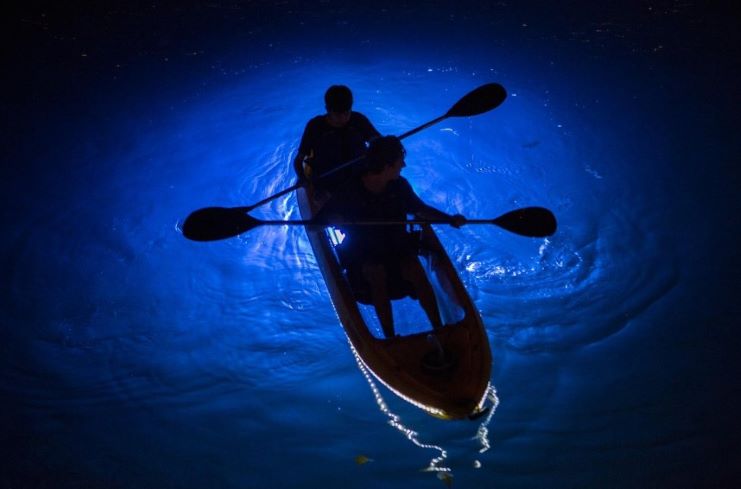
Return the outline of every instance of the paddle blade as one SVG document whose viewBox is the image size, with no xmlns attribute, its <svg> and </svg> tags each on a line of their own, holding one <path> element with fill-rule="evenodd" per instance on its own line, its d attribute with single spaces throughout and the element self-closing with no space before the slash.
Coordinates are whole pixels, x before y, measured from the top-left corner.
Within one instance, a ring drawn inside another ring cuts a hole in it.
<svg viewBox="0 0 741 489">
<path fill-rule="evenodd" d="M 197 210 L 188 216 L 182 226 L 183 235 L 190 240 L 199 241 L 214 241 L 234 237 L 259 225 L 260 221 L 253 218 L 244 212 L 244 208 L 209 207 Z"/>
<path fill-rule="evenodd" d="M 469 93 L 462 98 L 446 113 L 445 117 L 464 117 L 478 115 L 493 109 L 497 107 L 503 103 L 507 96 L 506 91 L 502 85 L 493 83 L 480 86 Z"/>
<path fill-rule="evenodd" d="M 493 220 L 492 223 L 514 233 L 525 236 L 532 237 L 545 237 L 553 235 L 555 233 L 557 226 L 556 218 L 550 210 L 540 207 L 527 207 L 509 212 Z"/>
</svg>

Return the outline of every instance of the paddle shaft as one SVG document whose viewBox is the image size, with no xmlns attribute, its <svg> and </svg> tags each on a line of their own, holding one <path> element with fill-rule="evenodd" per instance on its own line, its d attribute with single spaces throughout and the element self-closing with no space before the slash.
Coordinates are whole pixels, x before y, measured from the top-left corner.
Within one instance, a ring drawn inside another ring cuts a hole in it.
<svg viewBox="0 0 741 489">
<path fill-rule="evenodd" d="M 422 225 L 437 224 L 492 224 L 520 235 L 531 237 L 544 237 L 552 235 L 556 231 L 557 225 L 555 217 L 550 210 L 540 207 L 530 207 L 513 210 L 492 219 L 478 219 L 464 220 L 454 217 L 435 219 L 422 219 L 408 220 L 404 219 L 382 220 L 358 220 L 325 222 L 314 219 L 285 221 L 281 220 L 259 220 L 244 212 L 242 208 L 211 207 L 193 211 L 183 223 L 182 231 L 186 238 L 197 241 L 212 241 L 233 237 L 262 225 L 349 226 L 373 226 L 418 224 Z"/>
<path fill-rule="evenodd" d="M 285 189 L 254 204 L 250 206 L 240 207 L 243 212 L 247 213 L 256 208 L 289 193 L 299 189 L 303 187 L 306 184 L 299 182 Z"/>
<path fill-rule="evenodd" d="M 252 205 L 240 208 L 245 212 L 248 212 L 269 202 L 301 188 L 307 184 L 304 182 L 299 182 L 273 195 L 263 199 Z M 439 117 L 407 132 L 398 137 L 401 140 L 417 133 L 450 117 L 447 113 L 444 115 Z M 315 181 L 322 179 L 357 163 L 366 157 L 364 156 L 360 156 L 316 177 Z"/>
<path fill-rule="evenodd" d="M 318 222 L 312 219 L 308 220 L 255 220 L 254 226 L 265 225 L 307 225 L 330 226 L 373 226 L 400 225 L 451 224 L 450 220 L 437 219 L 429 220 L 422 219 L 410 220 L 394 220 L 372 221 L 345 221 L 323 222 Z M 468 219 L 462 224 L 496 224 L 496 219 Z"/>
<path fill-rule="evenodd" d="M 444 120 L 450 117 L 457 117 L 477 115 L 490 110 L 500 105 L 506 97 L 506 93 L 501 85 L 495 84 L 486 84 L 470 92 L 463 97 L 445 114 L 402 134 L 398 138 L 402 140 Z M 306 182 L 299 182 L 250 206 L 240 207 L 244 212 L 248 212 L 260 206 L 305 186 Z M 360 156 L 316 177 L 319 180 L 357 163 L 365 157 Z M 482 96 L 484 101 L 482 106 Z"/>
<path fill-rule="evenodd" d="M 449 113 L 441 116 L 418 127 L 404 133 L 397 138 L 401 140 L 413 135 L 417 133 L 450 117 Z"/>
<path fill-rule="evenodd" d="M 451 116 L 446 114 L 404 133 L 397 138 L 402 140 L 440 122 Z M 359 162 L 365 158 L 365 156 L 361 155 L 322 174 L 315 178 L 314 181 L 317 181 L 334 174 Z M 297 184 L 295 185 L 301 186 L 301 184 Z M 259 205 L 259 203 L 254 205 Z"/>
</svg>

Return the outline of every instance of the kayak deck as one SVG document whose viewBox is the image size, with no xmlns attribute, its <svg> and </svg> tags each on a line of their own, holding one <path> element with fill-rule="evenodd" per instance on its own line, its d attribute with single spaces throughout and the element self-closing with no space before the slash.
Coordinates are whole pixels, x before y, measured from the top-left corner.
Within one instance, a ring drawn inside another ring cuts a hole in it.
<svg viewBox="0 0 741 489">
<path fill-rule="evenodd" d="M 320 226 L 306 226 L 306 232 L 328 289 L 335 310 L 356 355 L 377 379 L 402 398 L 435 416 L 446 419 L 460 419 L 475 415 L 482 411 L 488 390 L 491 371 L 491 355 L 487 335 L 480 317 L 439 240 L 430 226 L 423 226 L 421 233 L 422 250 L 420 254 L 421 261 L 433 286 L 441 309 L 456 310 L 456 322 L 445 326 L 441 329 L 384 339 L 375 337 L 363 316 L 335 252 L 336 240 L 333 235 L 333 229 Z M 302 188 L 297 191 L 299 209 L 303 219 L 310 219 L 315 211 L 313 202 L 307 190 Z"/>
</svg>

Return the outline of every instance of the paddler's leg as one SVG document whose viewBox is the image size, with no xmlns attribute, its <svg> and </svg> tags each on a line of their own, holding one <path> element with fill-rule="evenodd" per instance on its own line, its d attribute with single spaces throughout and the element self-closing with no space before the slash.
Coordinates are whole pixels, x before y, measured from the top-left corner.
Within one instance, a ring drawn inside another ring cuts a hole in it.
<svg viewBox="0 0 741 489">
<path fill-rule="evenodd" d="M 436 298 L 432 286 L 427 277 L 416 255 L 411 255 L 403 258 L 401 262 L 401 269 L 402 277 L 413 284 L 421 306 L 425 312 L 434 328 L 442 328 L 443 324 L 440 315 Z"/>
<path fill-rule="evenodd" d="M 387 282 L 387 275 L 385 267 L 381 264 L 375 263 L 366 263 L 362 265 L 362 274 L 364 278 L 370 285 L 372 301 L 386 338 L 390 338 L 395 336 L 391 302 L 388 295 Z"/>
</svg>

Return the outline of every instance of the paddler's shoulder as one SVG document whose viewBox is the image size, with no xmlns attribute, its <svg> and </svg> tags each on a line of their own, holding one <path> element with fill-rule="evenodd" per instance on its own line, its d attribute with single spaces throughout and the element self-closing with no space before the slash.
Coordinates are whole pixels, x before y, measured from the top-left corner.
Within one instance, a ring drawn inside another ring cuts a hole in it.
<svg viewBox="0 0 741 489">
<path fill-rule="evenodd" d="M 389 185 L 391 189 L 401 191 L 413 191 L 412 187 L 408 180 L 402 176 L 398 176 L 400 177 L 390 182 Z"/>
<path fill-rule="evenodd" d="M 335 194 L 338 198 L 348 200 L 355 200 L 364 196 L 368 193 L 368 191 L 363 184 L 362 180 L 359 178 L 351 178 L 346 184 L 336 189 Z"/>
<path fill-rule="evenodd" d="M 320 114 L 311 118 L 307 123 L 307 127 L 321 127 L 327 124 L 326 119 L 326 114 Z"/>
<path fill-rule="evenodd" d="M 372 131 L 377 132 L 375 128 L 370 121 L 368 117 L 363 114 L 359 112 L 351 111 L 350 119 L 349 120 L 348 125 L 357 127 L 366 128 L 370 128 Z"/>
<path fill-rule="evenodd" d="M 326 114 L 320 114 L 311 118 L 307 123 L 305 127 L 305 131 L 316 135 L 324 133 L 333 128 L 327 123 Z"/>
<path fill-rule="evenodd" d="M 344 185 L 333 189 L 327 200 L 333 204 L 351 202 L 356 200 L 367 192 L 359 179 L 352 179 Z"/>
<path fill-rule="evenodd" d="M 365 122 L 370 120 L 363 114 L 359 112 L 353 111 L 351 111 L 350 120 L 362 121 Z"/>
<path fill-rule="evenodd" d="M 320 206 L 317 216 L 321 219 L 337 215 L 344 215 L 351 214 L 357 206 L 367 198 L 367 192 L 360 183 L 354 182 L 336 189 L 328 196 Z"/>
</svg>

